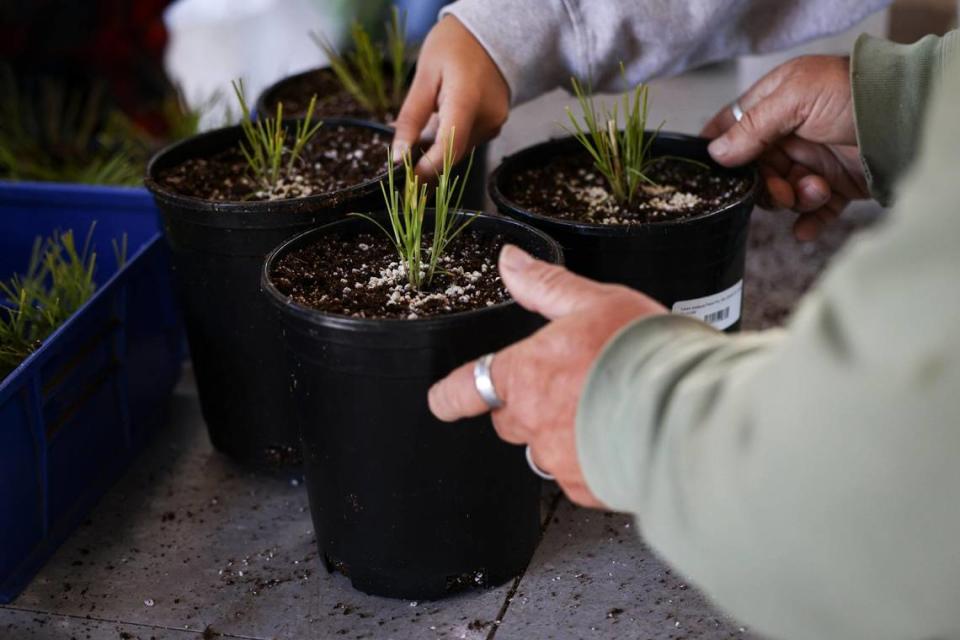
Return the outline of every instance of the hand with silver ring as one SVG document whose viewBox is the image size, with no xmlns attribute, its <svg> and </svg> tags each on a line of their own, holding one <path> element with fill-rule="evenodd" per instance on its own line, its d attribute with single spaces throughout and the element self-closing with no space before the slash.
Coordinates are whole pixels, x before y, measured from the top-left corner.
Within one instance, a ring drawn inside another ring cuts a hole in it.
<svg viewBox="0 0 960 640">
<path fill-rule="evenodd" d="M 528 310 L 543 315 L 551 322 L 527 339 L 459 367 L 430 390 L 429 403 L 432 411 L 440 420 L 451 421 L 491 412 L 491 419 L 498 435 L 507 442 L 528 446 L 527 459 L 533 472 L 543 477 L 553 476 L 570 499 L 582 505 L 600 507 L 601 502 L 590 489 L 584 476 L 576 444 L 575 416 L 588 372 L 608 340 L 629 322 L 647 316 L 667 312 L 660 304 L 642 294 L 624 287 L 594 282 L 573 274 L 561 267 L 536 260 L 518 248 L 507 246 L 500 255 L 500 275 L 515 301 Z"/>
<path fill-rule="evenodd" d="M 723 166 L 738 166 L 757 160 L 766 189 L 759 202 L 763 207 L 773 209 L 791 209 L 800 214 L 794 225 L 794 235 L 801 240 L 813 240 L 829 222 L 837 217 L 851 200 L 870 197 L 857 146 L 848 58 L 835 56 L 805 56 L 790 61 L 773 70 L 729 106 L 720 110 L 703 130 L 702 135 L 712 139 L 709 149 L 713 159 Z"/>
<path fill-rule="evenodd" d="M 503 408 L 503 403 L 495 389 L 490 372 L 493 359 L 495 354 L 490 353 L 483 356 L 476 361 L 473 371 L 475 387 L 478 393 L 491 411 Z M 538 467 L 532 457 L 531 448 L 527 444 L 525 452 L 527 462 L 534 474 L 545 480 L 551 481 L 555 478 Z"/>
</svg>

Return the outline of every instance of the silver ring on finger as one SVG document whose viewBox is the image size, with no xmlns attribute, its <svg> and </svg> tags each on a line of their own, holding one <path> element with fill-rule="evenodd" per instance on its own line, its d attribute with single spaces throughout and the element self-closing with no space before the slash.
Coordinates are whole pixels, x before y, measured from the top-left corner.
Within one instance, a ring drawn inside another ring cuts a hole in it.
<svg viewBox="0 0 960 640">
<path fill-rule="evenodd" d="M 731 106 L 731 112 L 736 122 L 740 122 L 744 116 L 744 111 L 740 105 L 739 101 L 734 101 Z"/>
<path fill-rule="evenodd" d="M 490 353 L 483 356 L 476 361 L 473 372 L 474 376 L 475 387 L 478 393 L 490 410 L 494 410 L 502 408 L 504 404 L 496 391 L 491 375 L 491 368 L 495 353 Z"/>
<path fill-rule="evenodd" d="M 531 447 L 527 444 L 525 451 L 526 460 L 532 472 L 544 480 L 551 481 L 555 480 L 554 476 L 542 470 L 534 461 L 532 455 Z"/>
</svg>

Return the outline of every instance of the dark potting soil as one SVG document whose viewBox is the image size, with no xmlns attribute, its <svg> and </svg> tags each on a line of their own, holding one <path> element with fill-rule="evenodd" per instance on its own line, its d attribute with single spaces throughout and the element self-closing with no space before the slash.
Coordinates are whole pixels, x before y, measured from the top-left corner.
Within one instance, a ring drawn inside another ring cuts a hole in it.
<svg viewBox="0 0 960 640">
<path fill-rule="evenodd" d="M 272 278 L 279 291 L 297 304 L 335 314 L 363 318 L 399 318 L 412 319 L 472 310 L 501 303 L 510 299 L 496 268 L 498 255 L 505 241 L 501 236 L 482 234 L 467 229 L 449 246 L 431 283 L 418 291 L 411 288 L 393 245 L 378 231 L 353 235 L 330 234 L 321 242 L 287 254 L 275 266 Z M 425 236 L 424 245 L 429 246 L 430 238 Z"/>
<path fill-rule="evenodd" d="M 751 188 L 749 180 L 719 169 L 708 168 L 674 159 L 663 159 L 654 163 L 646 174 L 655 184 L 642 184 L 631 206 L 621 206 L 614 199 L 603 176 L 595 167 L 591 158 L 584 152 L 555 158 L 541 166 L 528 168 L 509 177 L 505 186 L 505 196 L 517 205 L 532 212 L 565 220 L 598 224 L 619 225 L 652 223 L 687 218 L 718 210 L 742 197 Z"/>
<path fill-rule="evenodd" d="M 387 118 L 382 118 L 359 104 L 350 92 L 343 88 L 333 71 L 327 68 L 315 70 L 285 82 L 274 91 L 269 105 L 270 115 L 275 115 L 277 102 L 282 102 L 284 117 L 301 117 L 305 114 L 312 95 L 318 96 L 315 111 L 318 117 L 347 117 L 388 123 L 392 122 L 396 114 L 387 114 Z M 388 83 L 392 82 L 391 76 L 387 76 Z"/>
<path fill-rule="evenodd" d="M 254 179 L 239 146 L 227 149 L 209 157 L 192 159 L 159 173 L 158 182 L 165 187 L 180 194 L 215 201 L 259 201 L 287 199 L 335 192 L 373 179 L 385 172 L 389 137 L 375 130 L 359 127 L 322 127 L 306 146 L 299 161 L 291 171 L 283 170 L 278 186 L 271 190 L 263 189 Z"/>
</svg>

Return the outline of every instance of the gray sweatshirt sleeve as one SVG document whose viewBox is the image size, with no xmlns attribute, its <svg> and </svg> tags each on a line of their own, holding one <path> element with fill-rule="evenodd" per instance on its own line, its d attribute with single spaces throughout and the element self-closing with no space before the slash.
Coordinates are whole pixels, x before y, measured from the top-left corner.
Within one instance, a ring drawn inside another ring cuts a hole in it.
<svg viewBox="0 0 960 640">
<path fill-rule="evenodd" d="M 786 331 L 730 337 L 687 318 L 664 316 L 633 323 L 608 344 L 588 378 L 577 416 L 578 454 L 590 489 L 610 507 L 634 513 L 647 542 L 721 605 L 757 631 L 780 639 L 895 640 L 960 637 L 960 552 L 960 510 L 956 499 L 960 486 L 960 294 L 960 214 L 960 117 L 960 63 L 946 69 L 914 167 L 899 193 L 897 208 L 876 228 L 858 237 L 805 299 Z"/>
<path fill-rule="evenodd" d="M 744 54 L 779 50 L 847 29 L 871 13 L 889 4 L 891 0 L 459 0 L 442 11 L 441 15 L 453 15 L 473 33 L 495 61 L 510 87 L 513 104 L 524 102 L 559 86 L 568 87 L 571 75 L 592 80 L 596 88 L 611 88 L 619 85 L 619 62 L 626 64 L 628 79 L 633 83 L 664 75 L 671 75 L 705 63 Z"/>
</svg>

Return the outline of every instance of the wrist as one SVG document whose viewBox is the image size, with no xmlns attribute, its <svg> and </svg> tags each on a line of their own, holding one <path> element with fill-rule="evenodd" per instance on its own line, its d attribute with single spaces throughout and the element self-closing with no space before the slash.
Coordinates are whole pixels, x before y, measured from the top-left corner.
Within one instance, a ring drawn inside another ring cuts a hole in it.
<svg viewBox="0 0 960 640">
<path fill-rule="evenodd" d="M 520 104 L 556 87 L 569 76 L 562 65 L 562 56 L 558 53 L 559 37 L 558 12 L 552 7 L 530 7 L 515 0 L 458 0 L 440 11 L 440 18 L 453 17 L 473 36 L 496 66 L 508 89 L 511 104 Z"/>
</svg>

